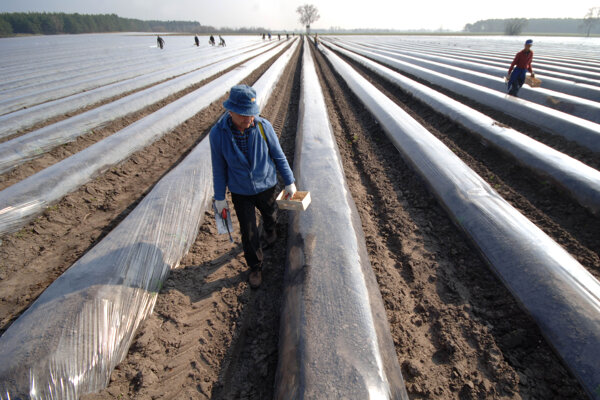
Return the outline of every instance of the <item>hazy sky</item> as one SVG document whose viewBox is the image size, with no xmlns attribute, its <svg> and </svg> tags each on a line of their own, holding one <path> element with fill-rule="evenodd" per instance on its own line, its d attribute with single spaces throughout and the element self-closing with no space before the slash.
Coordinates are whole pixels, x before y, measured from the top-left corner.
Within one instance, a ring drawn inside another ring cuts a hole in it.
<svg viewBox="0 0 600 400">
<path fill-rule="evenodd" d="M 600 0 L 571 0 L 567 1 L 527 0 L 519 2 L 511 1 L 459 0 L 414 0 L 403 2 L 395 0 L 192 0 L 0 0 L 0 12 L 28 11 L 80 13 L 85 14 L 114 13 L 122 17 L 150 20 L 190 20 L 217 27 L 263 27 L 277 30 L 301 28 L 296 11 L 297 6 L 307 3 L 315 5 L 321 17 L 312 27 L 326 29 L 332 27 L 351 28 L 440 29 L 462 30 L 465 24 L 491 18 L 570 18 L 582 18 L 591 7 L 600 6 Z"/>
</svg>

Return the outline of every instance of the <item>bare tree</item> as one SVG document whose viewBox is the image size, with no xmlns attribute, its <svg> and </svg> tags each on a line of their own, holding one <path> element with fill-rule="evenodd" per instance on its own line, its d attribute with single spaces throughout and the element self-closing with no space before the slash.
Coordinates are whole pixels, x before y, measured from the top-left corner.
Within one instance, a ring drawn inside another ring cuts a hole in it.
<svg viewBox="0 0 600 400">
<path fill-rule="evenodd" d="M 314 5 L 310 4 L 306 4 L 297 7 L 296 11 L 300 16 L 300 21 L 305 27 L 306 25 L 307 33 L 308 35 L 310 32 L 310 24 L 317 21 L 321 17 L 318 13 L 318 9 Z"/>
<path fill-rule="evenodd" d="M 527 24 L 528 23 L 527 19 L 519 18 L 514 18 L 512 19 L 508 19 L 505 23 L 505 34 L 514 36 L 515 35 L 519 35 Z"/>
<path fill-rule="evenodd" d="M 588 38 L 592 29 L 596 26 L 600 25 L 600 7 L 591 7 L 588 11 L 583 20 L 583 26 L 586 31 Z"/>
</svg>

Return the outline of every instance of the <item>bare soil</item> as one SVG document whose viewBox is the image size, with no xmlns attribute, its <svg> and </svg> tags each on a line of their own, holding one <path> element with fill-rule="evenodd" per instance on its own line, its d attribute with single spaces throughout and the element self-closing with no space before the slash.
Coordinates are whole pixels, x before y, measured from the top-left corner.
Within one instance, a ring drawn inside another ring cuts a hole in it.
<svg viewBox="0 0 600 400">
<path fill-rule="evenodd" d="M 587 396 L 541 335 L 540 331 L 433 197 L 417 174 L 409 168 L 376 122 L 322 56 L 311 46 L 326 101 L 327 110 L 344 163 L 346 178 L 360 214 L 370 258 L 386 308 L 396 351 L 411 399 L 581 399 Z M 233 245 L 225 235 L 217 235 L 212 212 L 208 212 L 194 244 L 177 269 L 172 271 L 159 295 L 153 314 L 143 323 L 125 360 L 113 371 L 108 388 L 82 399 L 272 399 L 278 355 L 279 316 L 286 251 L 288 213 L 280 212 L 277 244 L 266 253 L 262 286 L 257 291 L 249 288 L 239 232 L 235 231 Z M 163 175 L 171 169 L 206 135 L 223 111 L 222 98 L 160 140 L 73 193 L 17 233 L 0 237 L 0 335 L 48 285 L 120 222 Z M 423 104 L 357 67 L 368 79 L 449 146 L 508 201 L 564 247 L 596 277 L 600 276 L 600 221 L 556 189 Z M 292 166 L 300 89 L 301 51 L 297 50 L 262 114 L 273 123 Z M 557 147 L 567 147 L 580 158 L 597 162 L 597 156 L 558 141 Z M 502 123 L 544 136 L 534 128 L 501 115 Z M 267 63 L 244 82 L 251 85 L 271 63 Z M 127 125 L 131 121 L 124 119 L 114 127 Z"/>
</svg>

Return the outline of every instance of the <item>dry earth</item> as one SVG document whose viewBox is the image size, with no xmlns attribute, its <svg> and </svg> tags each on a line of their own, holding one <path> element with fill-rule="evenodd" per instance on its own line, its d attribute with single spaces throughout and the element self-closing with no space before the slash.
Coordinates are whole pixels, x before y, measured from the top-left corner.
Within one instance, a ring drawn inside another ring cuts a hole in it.
<svg viewBox="0 0 600 400">
<path fill-rule="evenodd" d="M 311 44 L 333 128 L 344 163 L 347 180 L 360 214 L 372 265 L 380 287 L 409 395 L 412 399 L 580 399 L 587 396 L 543 338 L 539 330 L 428 191 L 419 177 L 406 165 L 381 128 Z M 249 290 L 239 233 L 234 234 L 235 244 L 217 235 L 212 214 L 207 212 L 196 241 L 178 269 L 172 271 L 159 296 L 153 314 L 143 323 L 125 360 L 112 372 L 110 385 L 99 393 L 86 395 L 82 399 L 271 399 L 278 356 L 279 313 L 286 253 L 287 214 L 280 213 L 277 245 L 267 253 L 263 286 L 257 290 Z M 175 166 L 205 135 L 223 111 L 221 99 L 160 140 L 68 196 L 23 229 L 0 240 L 0 333 L 4 332 L 48 285 L 120 222 L 163 175 Z M 595 276 L 600 277 L 600 221 L 550 185 L 423 104 L 356 67 L 365 76 L 451 148 L 506 199 L 566 249 Z M 292 165 L 300 88 L 301 53 L 298 49 L 262 114 L 275 125 L 283 148 Z M 101 131 L 58 149 L 46 159 L 28 163 L 0 179 L 4 187 L 111 134 L 161 105 L 156 105 L 138 114 L 115 121 Z M 460 100 L 510 125 L 598 168 L 598 156 L 557 138 L 548 138 L 535 128 L 460 98 Z M 273 60 L 244 81 L 251 85 Z"/>
</svg>

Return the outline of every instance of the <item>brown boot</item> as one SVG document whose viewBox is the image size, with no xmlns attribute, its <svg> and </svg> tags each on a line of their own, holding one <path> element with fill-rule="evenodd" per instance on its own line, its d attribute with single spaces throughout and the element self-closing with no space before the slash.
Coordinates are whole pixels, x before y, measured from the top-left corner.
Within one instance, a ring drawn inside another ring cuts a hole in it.
<svg viewBox="0 0 600 400">
<path fill-rule="evenodd" d="M 260 269 L 251 269 L 249 275 L 249 283 L 252 289 L 256 289 L 261 286 L 262 280 L 262 273 Z"/>
</svg>

